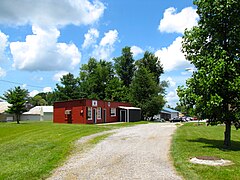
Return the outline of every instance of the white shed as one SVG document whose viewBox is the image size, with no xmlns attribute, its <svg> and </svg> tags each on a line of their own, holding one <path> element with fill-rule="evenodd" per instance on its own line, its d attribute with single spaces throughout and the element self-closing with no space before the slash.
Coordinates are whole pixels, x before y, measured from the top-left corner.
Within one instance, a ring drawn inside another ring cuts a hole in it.
<svg viewBox="0 0 240 180">
<path fill-rule="evenodd" d="M 9 114 L 5 112 L 9 107 L 10 106 L 12 105 L 7 102 L 0 102 L 0 121 L 13 121 L 13 115 Z"/>
<path fill-rule="evenodd" d="M 21 120 L 41 120 L 39 121 L 48 120 L 53 120 L 53 106 L 36 106 L 34 107 L 27 112 L 23 113 L 21 116 Z"/>
</svg>

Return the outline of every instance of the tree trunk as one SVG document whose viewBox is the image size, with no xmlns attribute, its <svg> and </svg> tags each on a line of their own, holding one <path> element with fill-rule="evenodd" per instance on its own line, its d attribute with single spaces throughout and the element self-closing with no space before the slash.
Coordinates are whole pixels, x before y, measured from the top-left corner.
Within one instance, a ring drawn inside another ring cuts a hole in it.
<svg viewBox="0 0 240 180">
<path fill-rule="evenodd" d="M 20 124 L 20 115 L 17 114 L 16 116 L 17 124 Z"/>
<path fill-rule="evenodd" d="M 231 145 L 231 121 L 229 120 L 225 122 L 225 126 L 224 139 L 224 146 L 225 148 L 229 148 Z"/>
</svg>

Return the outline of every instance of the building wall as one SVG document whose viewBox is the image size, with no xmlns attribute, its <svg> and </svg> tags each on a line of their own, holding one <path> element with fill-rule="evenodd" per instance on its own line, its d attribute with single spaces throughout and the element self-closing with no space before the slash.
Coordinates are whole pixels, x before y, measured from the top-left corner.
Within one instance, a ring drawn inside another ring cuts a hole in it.
<svg viewBox="0 0 240 180">
<path fill-rule="evenodd" d="M 70 116 L 71 122 L 71 123 L 82 124 L 86 124 L 103 123 L 104 121 L 104 109 L 106 112 L 106 118 L 105 122 L 115 122 L 119 121 L 119 113 L 117 110 L 118 106 L 131 106 L 131 103 L 114 102 L 98 100 L 81 99 L 83 100 L 74 100 L 62 102 L 58 102 L 54 103 L 54 112 L 53 121 L 56 123 L 68 123 L 68 119 Z M 116 116 L 112 116 L 111 113 L 111 108 L 116 108 Z M 99 108 L 101 108 L 101 117 L 99 116 L 100 118 L 97 118 L 98 107 Z M 88 118 L 88 109 L 92 110 L 91 111 L 92 118 Z M 65 110 L 69 110 L 71 111 L 71 115 L 65 115 Z M 96 121 L 94 121 L 94 112 L 96 112 Z"/>
<path fill-rule="evenodd" d="M 141 110 L 131 109 L 129 111 L 129 121 L 132 122 L 140 121 L 141 119 Z"/>
<path fill-rule="evenodd" d="M 179 116 L 179 113 L 177 112 L 171 112 L 171 118 L 174 118 Z"/>
<path fill-rule="evenodd" d="M 36 114 L 37 115 L 32 114 L 34 115 L 30 114 L 23 114 L 20 116 L 20 120 L 22 121 L 29 120 L 33 120 L 40 121 L 40 115 Z"/>
</svg>

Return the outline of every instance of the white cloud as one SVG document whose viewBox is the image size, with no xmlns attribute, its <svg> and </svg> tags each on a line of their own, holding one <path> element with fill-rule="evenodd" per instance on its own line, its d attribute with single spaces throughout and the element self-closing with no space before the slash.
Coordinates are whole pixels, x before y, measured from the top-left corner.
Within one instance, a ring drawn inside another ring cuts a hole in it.
<svg viewBox="0 0 240 180">
<path fill-rule="evenodd" d="M 176 86 L 176 82 L 170 77 L 169 77 L 165 80 L 169 82 L 170 87 L 175 87 Z"/>
<path fill-rule="evenodd" d="M 33 97 L 41 92 L 37 91 L 39 90 L 34 90 L 30 92 L 29 95 L 31 97 Z"/>
<path fill-rule="evenodd" d="M 99 31 L 97 29 L 91 28 L 84 36 L 85 38 L 83 44 L 82 43 L 82 48 L 87 48 L 92 45 L 95 44 L 96 44 L 97 39 L 99 36 Z"/>
<path fill-rule="evenodd" d="M 27 84 L 22 84 L 21 88 L 22 87 L 24 89 L 28 88 L 27 87 Z"/>
<path fill-rule="evenodd" d="M 39 70 L 43 71 L 60 70 L 65 70 L 74 69 L 76 65 L 80 64 L 81 55 L 77 48 L 75 44 L 58 43 L 57 40 L 60 35 L 60 33 L 56 28 L 52 27 L 47 28 L 43 29 L 38 26 L 32 26 L 33 35 L 28 35 L 25 42 L 14 42 L 10 43 L 10 49 L 13 56 L 14 63 L 12 67 L 22 70 L 27 70 L 32 71 Z"/>
<path fill-rule="evenodd" d="M 195 71 L 196 71 L 198 70 L 194 67 L 189 67 L 184 69 L 186 70 L 185 71 L 180 73 L 183 75 L 190 75 Z"/>
<path fill-rule="evenodd" d="M 100 46 L 109 46 L 107 45 L 111 46 L 117 41 L 118 37 L 118 31 L 116 30 L 109 30 L 102 39 L 100 43 Z"/>
<path fill-rule="evenodd" d="M 44 93 L 51 92 L 52 92 L 52 88 L 50 87 L 47 87 L 43 88 L 43 90 Z"/>
<path fill-rule="evenodd" d="M 132 46 L 131 49 L 132 54 L 133 52 L 133 57 L 139 56 L 138 55 L 143 53 L 144 52 L 140 47 L 136 46 Z"/>
<path fill-rule="evenodd" d="M 60 81 L 60 80 L 64 74 L 65 75 L 69 73 L 70 72 L 65 71 L 61 71 L 57 73 L 53 76 L 53 80 L 56 81 Z"/>
<path fill-rule="evenodd" d="M 156 50 L 155 55 L 160 58 L 160 60 L 163 65 L 165 71 L 170 71 L 178 69 L 183 69 L 190 66 L 190 63 L 185 59 L 184 55 L 181 51 L 182 46 L 181 43 L 182 39 L 181 37 L 177 37 L 173 43 L 168 47 L 165 47 L 160 50 L 157 51 Z"/>
<path fill-rule="evenodd" d="M 0 31 L 0 61 L 5 58 L 4 57 L 5 50 L 8 44 L 8 36 L 3 33 Z"/>
<path fill-rule="evenodd" d="M 161 31 L 159 32 L 175 33 L 173 32 L 180 33 L 184 34 L 183 33 L 186 28 L 188 29 L 194 27 L 192 26 L 196 26 L 199 18 L 197 12 L 196 14 L 196 9 L 192 8 L 194 7 L 189 7 L 182 9 L 182 11 L 178 13 L 175 12 L 178 10 L 172 7 L 171 7 L 167 9 L 166 9 L 163 16 L 163 19 L 161 19 L 160 24 L 158 28 Z"/>
<path fill-rule="evenodd" d="M 23 25 L 28 24 L 47 25 L 51 25 L 55 26 L 58 25 L 62 26 L 70 24 L 78 25 L 85 24 L 91 24 L 98 20 L 103 14 L 105 8 L 104 4 L 97 0 L 92 2 L 88 0 L 65 0 L 55 1 L 43 0 L 39 1 L 19 0 L 15 1 L 9 0 L 1 0 L 0 13 L 0 23 L 4 24 Z"/>
<path fill-rule="evenodd" d="M 168 103 L 171 107 L 175 107 L 177 102 L 179 101 L 179 98 L 177 94 L 176 90 L 172 91 L 171 91 L 166 95 L 167 105 Z"/>
<path fill-rule="evenodd" d="M 6 71 L 2 68 L 0 66 L 0 77 L 5 77 L 6 75 Z"/>
<path fill-rule="evenodd" d="M 115 43 L 118 39 L 118 31 L 116 30 L 109 30 L 104 36 L 101 40 L 99 45 L 95 45 L 95 48 L 92 54 L 92 56 L 98 58 L 98 59 L 102 59 L 106 60 L 110 58 L 111 54 L 114 50 L 114 45 Z"/>
<path fill-rule="evenodd" d="M 52 92 L 52 88 L 50 87 L 44 87 L 46 88 L 42 88 L 44 89 L 40 91 L 36 90 L 31 91 L 29 94 L 30 97 L 33 97 L 38 94 L 42 92 L 47 93 L 48 92 Z"/>
</svg>

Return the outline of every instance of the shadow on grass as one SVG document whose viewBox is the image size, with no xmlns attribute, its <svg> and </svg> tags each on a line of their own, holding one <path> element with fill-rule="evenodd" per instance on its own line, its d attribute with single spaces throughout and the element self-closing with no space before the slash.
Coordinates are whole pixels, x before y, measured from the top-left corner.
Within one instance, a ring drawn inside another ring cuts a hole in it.
<svg viewBox="0 0 240 180">
<path fill-rule="evenodd" d="M 199 139 L 189 140 L 186 141 L 190 142 L 196 142 L 204 144 L 206 144 L 201 147 L 206 148 L 218 148 L 219 150 L 226 151 L 240 151 L 240 142 L 236 141 L 231 141 L 231 147 L 227 147 L 227 148 L 223 145 L 224 141 L 222 140 L 215 140 L 203 138 L 197 138 Z"/>
</svg>

